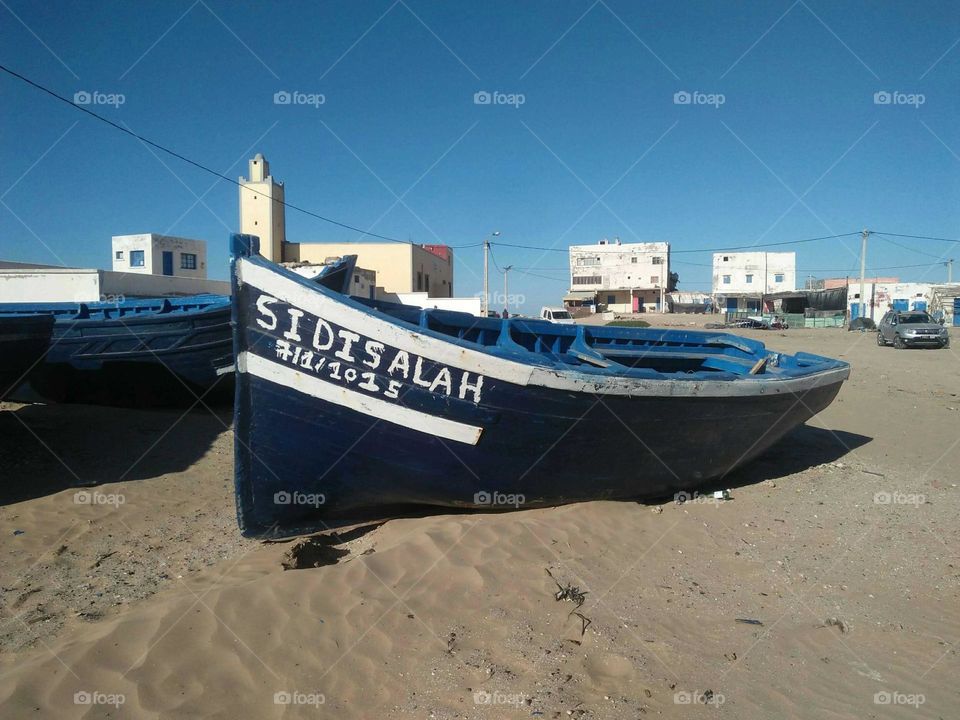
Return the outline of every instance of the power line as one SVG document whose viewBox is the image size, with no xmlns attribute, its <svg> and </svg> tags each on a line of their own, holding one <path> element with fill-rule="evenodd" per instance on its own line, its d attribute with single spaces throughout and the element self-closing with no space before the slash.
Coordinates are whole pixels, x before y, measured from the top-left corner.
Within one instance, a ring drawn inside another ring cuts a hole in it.
<svg viewBox="0 0 960 720">
<path fill-rule="evenodd" d="M 670 250 L 671 255 L 677 254 L 696 253 L 719 252 L 749 249 L 757 249 L 805 243 L 851 236 L 861 234 L 858 232 L 850 232 L 836 235 L 760 244 L 713 248 L 690 249 L 684 250 Z M 569 253 L 568 248 L 548 248 L 537 246 L 501 243 L 492 243 L 500 246 L 544 251 L 545 252 L 556 252 Z"/>
<path fill-rule="evenodd" d="M 876 235 L 885 242 L 918 254 L 934 258 L 944 263 L 945 259 L 940 255 L 935 255 L 903 244 L 890 239 L 881 233 L 870 233 Z"/>
<path fill-rule="evenodd" d="M 904 234 L 890 233 L 879 231 L 874 231 L 870 230 L 871 234 L 876 234 L 902 238 L 915 239 L 930 240 L 953 243 L 960 243 L 960 239 L 953 239 L 927 236 L 911 235 Z"/>
<path fill-rule="evenodd" d="M 82 106 L 78 105 L 67 98 L 1 64 L 0 69 L 10 75 L 68 105 L 144 143 L 233 185 L 244 187 L 240 182 L 213 169 L 132 131 L 125 127 Z M 413 244 L 412 242 L 378 234 L 333 219 L 312 211 L 269 196 L 247 187 L 249 191 L 280 203 L 286 207 L 331 224 L 371 237 L 392 242 L 407 244 Z M 473 245 L 468 245 L 463 247 L 473 247 Z"/>
<path fill-rule="evenodd" d="M 688 250 L 679 250 L 671 251 L 671 254 L 691 253 L 702 252 L 720 252 L 759 248 L 781 246 L 813 242 L 823 240 L 833 239 L 855 235 L 860 235 L 859 231 L 834 235 L 810 238 L 788 241 L 740 246 L 736 246 L 720 248 Z"/>
</svg>

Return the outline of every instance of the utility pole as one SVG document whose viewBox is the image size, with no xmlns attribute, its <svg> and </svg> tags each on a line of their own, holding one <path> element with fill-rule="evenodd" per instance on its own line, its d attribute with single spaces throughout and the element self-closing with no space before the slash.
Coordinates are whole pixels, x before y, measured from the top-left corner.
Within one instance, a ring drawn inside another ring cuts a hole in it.
<svg viewBox="0 0 960 720">
<path fill-rule="evenodd" d="M 506 265 L 503 270 L 504 274 L 504 310 L 507 311 L 508 301 L 508 272 L 514 267 L 511 265 Z"/>
<path fill-rule="evenodd" d="M 489 310 L 488 260 L 490 243 L 490 237 L 498 237 L 501 233 L 495 230 L 492 234 L 484 239 L 483 248 L 483 287 L 482 310 L 482 316 L 487 318 Z"/>
<path fill-rule="evenodd" d="M 860 319 L 865 317 L 865 276 L 866 262 L 867 242 L 870 232 L 866 228 L 862 232 L 862 238 L 860 272 L 860 301 L 859 305 L 860 309 L 859 315 Z"/>
<path fill-rule="evenodd" d="M 764 250 L 764 269 L 763 282 L 761 287 L 760 302 L 759 315 L 762 322 L 764 314 L 764 296 L 767 288 L 768 268 L 768 252 Z"/>
<path fill-rule="evenodd" d="M 947 283 L 952 285 L 952 269 L 953 259 L 946 260 L 947 274 Z"/>
</svg>

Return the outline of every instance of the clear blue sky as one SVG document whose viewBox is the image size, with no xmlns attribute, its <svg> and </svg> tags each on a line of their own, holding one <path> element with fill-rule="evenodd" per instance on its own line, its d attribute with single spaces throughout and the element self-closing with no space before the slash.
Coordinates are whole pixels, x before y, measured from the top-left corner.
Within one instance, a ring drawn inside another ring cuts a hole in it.
<svg viewBox="0 0 960 720">
<path fill-rule="evenodd" d="M 8 0 L 0 7 L 0 62 L 71 98 L 78 91 L 124 94 L 124 104 L 88 107 L 231 177 L 246 174 L 246 159 L 261 150 L 287 188 L 287 201 L 381 234 L 427 243 L 472 244 L 497 229 L 502 242 L 560 248 L 618 235 L 624 242 L 669 240 L 674 251 L 773 242 L 870 229 L 921 235 L 960 237 L 960 12 L 952 2 L 638 3 L 625 0 L 473 3 L 388 0 L 242 4 L 214 1 L 40 3 Z M 71 265 L 108 267 L 110 235 L 153 231 L 208 240 L 212 277 L 226 277 L 226 235 L 237 226 L 237 189 L 172 158 L 155 155 L 136 141 L 2 74 L 0 258 Z M 528 311 L 558 300 L 567 286 L 566 254 L 501 247 L 495 258 L 550 278 L 511 273 L 511 291 L 526 295 Z M 859 238 L 798 245 L 798 277 L 856 272 Z M 293 241 L 354 240 L 358 235 L 289 210 L 286 235 Z M 455 283 L 458 295 L 480 291 L 481 253 L 477 246 L 456 251 Z M 681 289 L 709 288 L 709 253 L 675 254 Z M 916 265 L 936 259 L 872 238 L 868 266 Z M 944 280 L 945 268 L 938 265 L 881 272 L 912 280 Z M 898 240 L 933 256 L 960 256 L 960 244 Z M 323 94 L 323 105 L 276 105 L 277 91 Z M 474 103 L 478 91 L 523 94 L 523 105 Z M 723 105 L 674 103 L 675 93 L 682 92 L 723 95 Z M 874 94 L 902 92 L 891 104 L 875 104 Z M 900 104 L 918 93 L 923 104 Z"/>
</svg>

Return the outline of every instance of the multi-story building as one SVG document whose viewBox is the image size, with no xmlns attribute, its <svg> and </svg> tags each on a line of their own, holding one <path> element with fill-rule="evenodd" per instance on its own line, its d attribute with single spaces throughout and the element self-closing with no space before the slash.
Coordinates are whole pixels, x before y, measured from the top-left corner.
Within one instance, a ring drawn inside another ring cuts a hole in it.
<svg viewBox="0 0 960 720">
<path fill-rule="evenodd" d="M 571 282 L 567 303 L 587 304 L 591 296 L 595 304 L 603 306 L 610 311 L 625 313 L 655 311 L 664 309 L 664 295 L 672 289 L 669 265 L 669 244 L 664 242 L 634 243 L 623 244 L 617 239 L 610 241 L 604 239 L 593 245 L 569 246 Z"/>
<path fill-rule="evenodd" d="M 713 275 L 712 288 L 715 298 L 722 299 L 717 305 L 729 311 L 758 309 L 761 296 L 796 290 L 796 256 L 794 252 L 757 252 L 731 252 L 713 253 Z"/>
</svg>

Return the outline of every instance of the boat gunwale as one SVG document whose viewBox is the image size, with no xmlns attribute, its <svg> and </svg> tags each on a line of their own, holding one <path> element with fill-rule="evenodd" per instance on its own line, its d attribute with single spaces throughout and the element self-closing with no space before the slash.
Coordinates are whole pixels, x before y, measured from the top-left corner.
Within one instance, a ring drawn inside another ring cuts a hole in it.
<svg viewBox="0 0 960 720">
<path fill-rule="evenodd" d="M 638 377 L 636 369 L 619 366 L 615 370 L 585 366 L 564 366 L 539 353 L 523 349 L 524 354 L 491 346 L 480 345 L 402 320 L 316 284 L 259 256 L 240 253 L 235 256 L 234 274 L 238 289 L 248 284 L 281 300 L 340 324 L 343 320 L 309 306 L 317 304 L 310 298 L 319 297 L 353 319 L 388 327 L 405 336 L 405 342 L 390 341 L 394 346 L 423 356 L 436 362 L 449 362 L 443 358 L 452 349 L 460 351 L 454 366 L 515 384 L 540 386 L 549 389 L 605 395 L 732 397 L 801 392 L 828 384 L 843 382 L 849 375 L 850 366 L 846 362 L 800 352 L 792 357 L 823 365 L 805 372 L 779 377 L 762 374 L 744 375 L 717 372 L 706 378 L 703 372 L 673 377 L 660 372 L 654 377 Z M 263 288 L 253 277 L 263 273 L 287 284 L 287 292 L 281 293 Z M 707 336 L 739 338 L 728 333 L 702 333 Z M 367 330 L 365 334 L 381 341 L 381 334 Z M 365 332 L 354 324 L 352 330 Z M 232 302 L 240 303 L 236 293 Z"/>
</svg>

